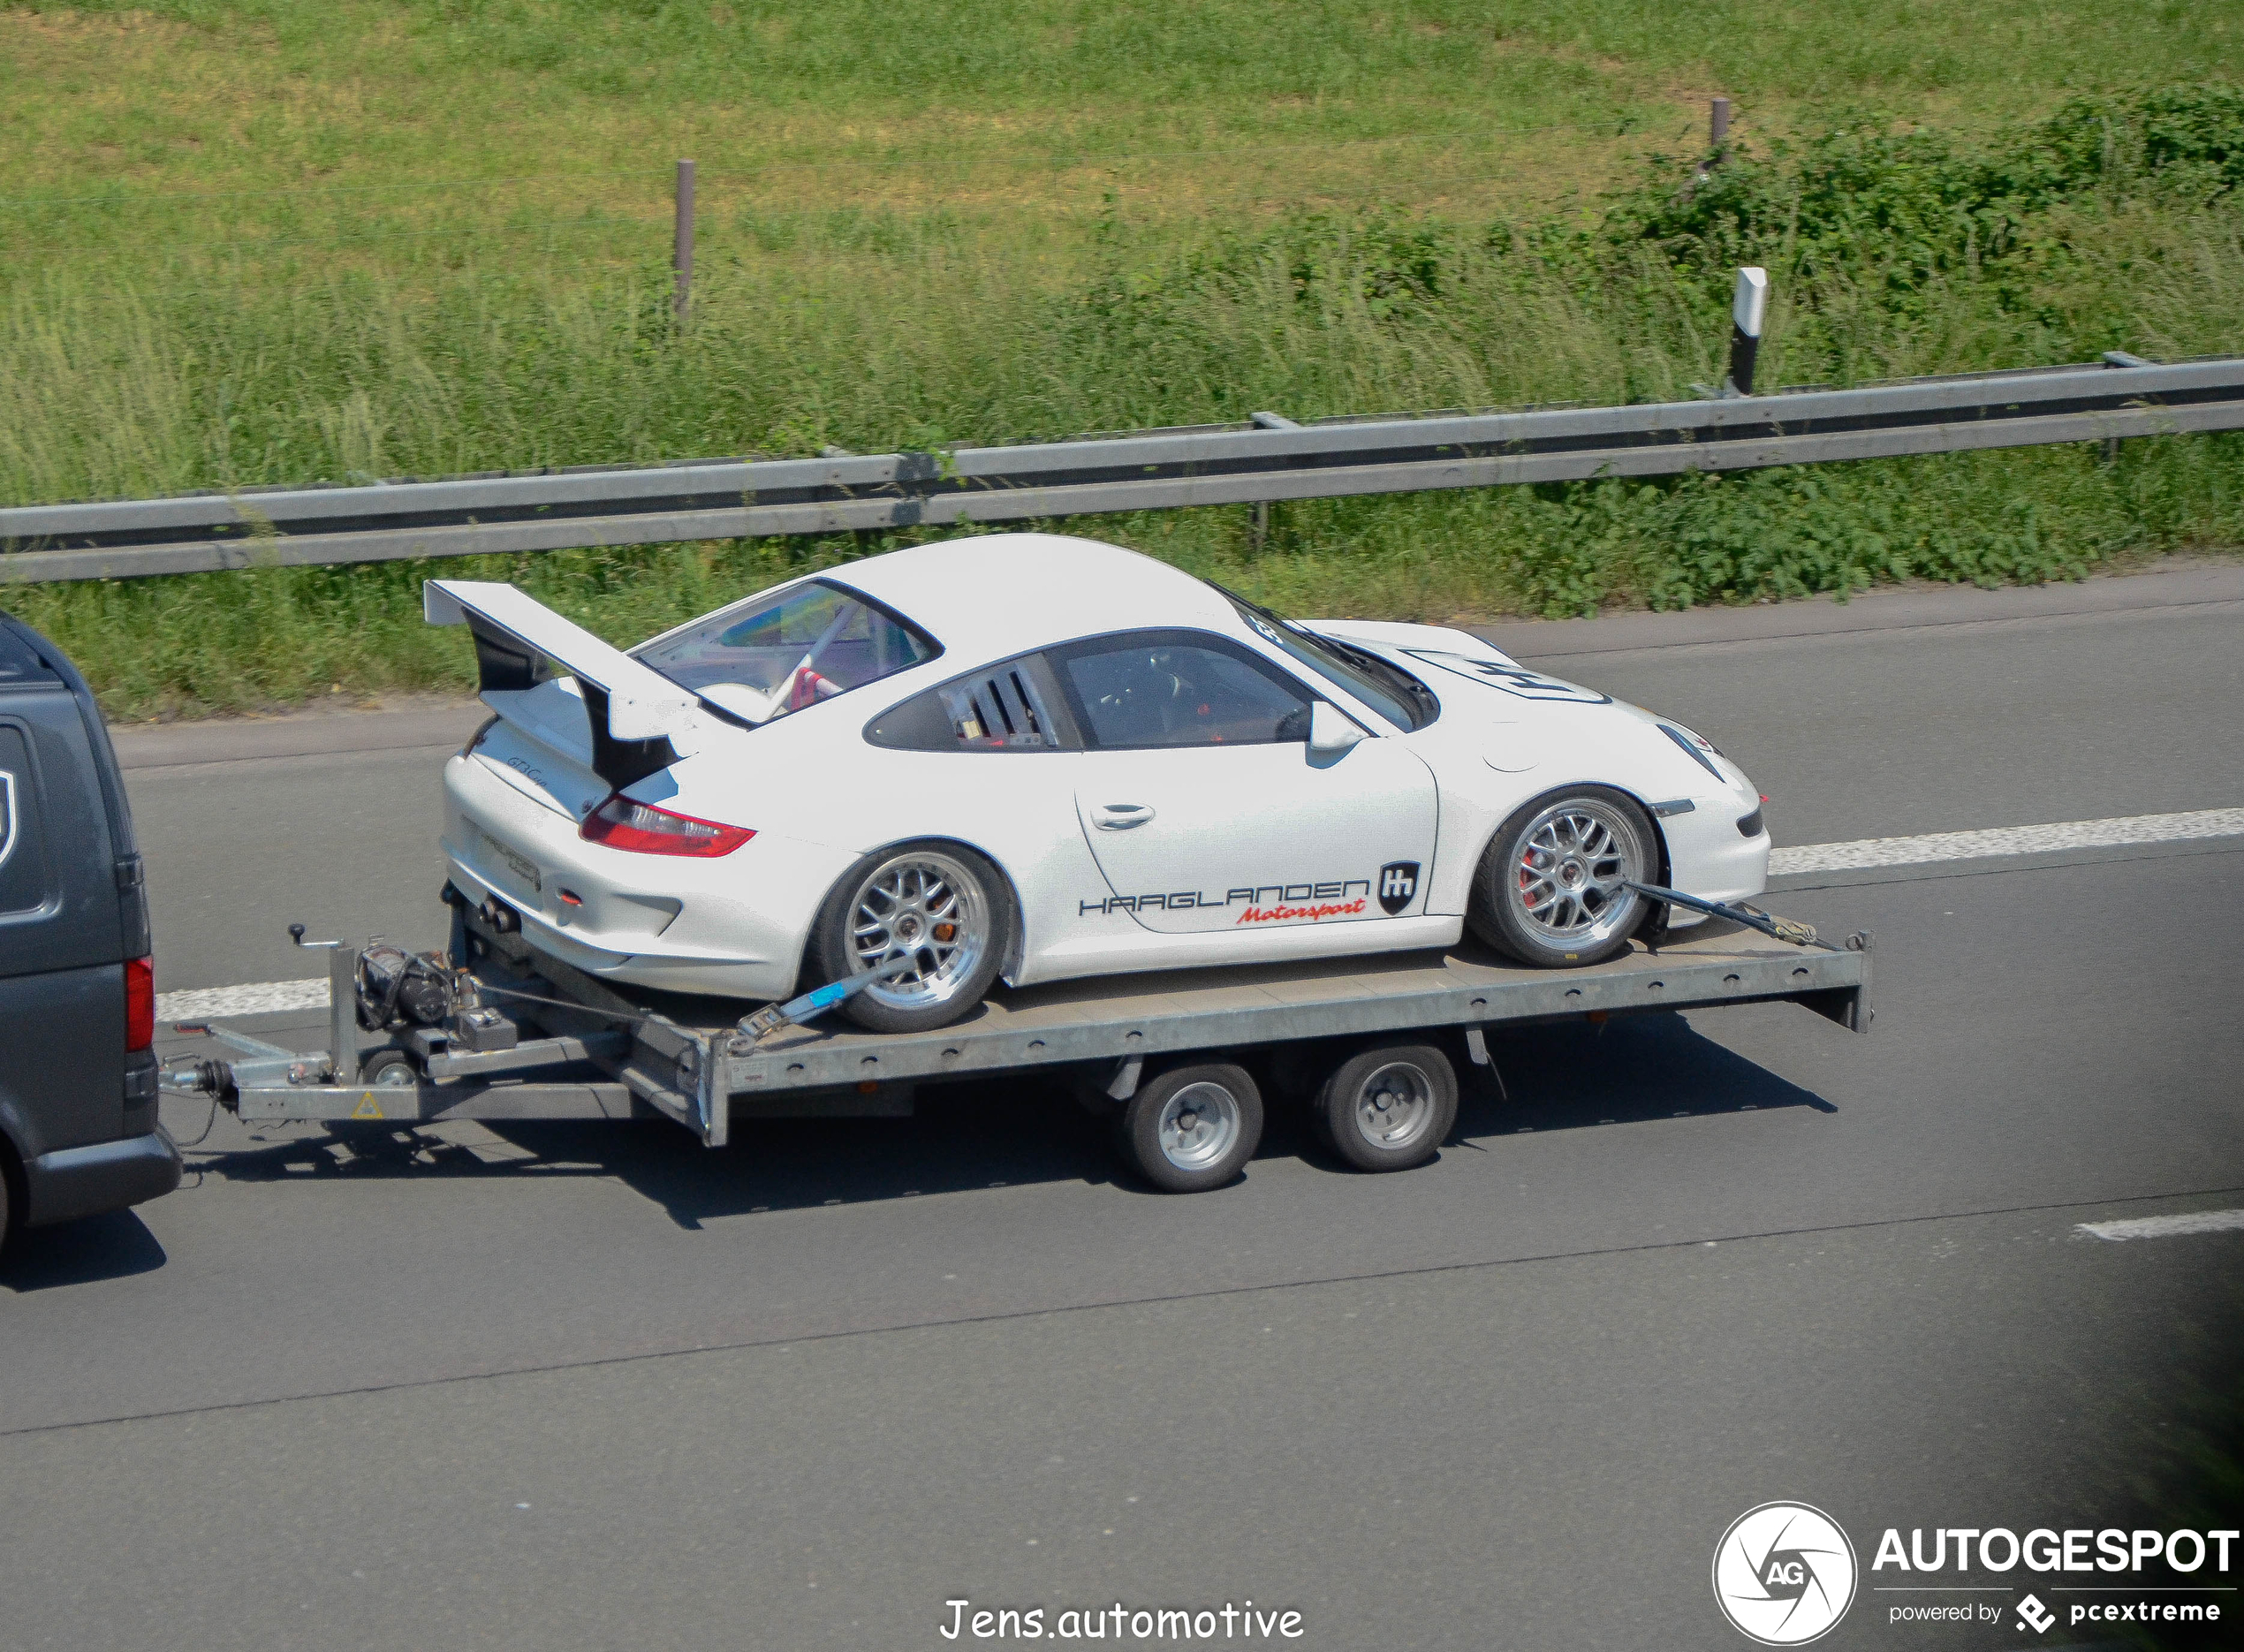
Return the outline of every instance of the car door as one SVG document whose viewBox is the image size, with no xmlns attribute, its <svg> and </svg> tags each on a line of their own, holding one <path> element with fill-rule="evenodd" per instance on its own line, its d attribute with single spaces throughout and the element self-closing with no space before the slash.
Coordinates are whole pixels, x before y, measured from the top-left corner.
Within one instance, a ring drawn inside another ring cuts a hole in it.
<svg viewBox="0 0 2244 1652">
<path fill-rule="evenodd" d="M 1398 739 L 1372 737 L 1334 756 L 1313 756 L 1307 741 L 1316 693 L 1270 662 L 1214 633 L 1143 630 L 1079 642 L 1048 653 L 1086 745 L 1075 792 L 1080 818 L 1108 890 L 1083 907 L 1168 934 L 1362 921 L 1421 913 L 1435 844 L 1437 799 L 1430 769 Z"/>
</svg>

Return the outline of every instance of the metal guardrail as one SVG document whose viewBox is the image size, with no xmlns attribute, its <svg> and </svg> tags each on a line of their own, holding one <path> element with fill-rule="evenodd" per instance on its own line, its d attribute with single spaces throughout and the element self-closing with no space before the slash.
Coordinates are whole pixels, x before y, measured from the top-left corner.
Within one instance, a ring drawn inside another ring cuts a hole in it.
<svg viewBox="0 0 2244 1652">
<path fill-rule="evenodd" d="M 109 579 L 239 568 L 257 562 L 313 565 L 1058 518 L 1085 514 L 1790 465 L 2244 428 L 2244 357 L 2157 365 L 2115 351 L 2096 364 L 1911 380 L 1884 385 L 1613 407 L 1355 417 L 1300 424 L 1267 413 L 1247 425 L 1196 427 L 1039 444 L 797 459 L 714 460 L 316 489 L 262 489 L 142 500 L 0 508 L 0 584 Z"/>
</svg>

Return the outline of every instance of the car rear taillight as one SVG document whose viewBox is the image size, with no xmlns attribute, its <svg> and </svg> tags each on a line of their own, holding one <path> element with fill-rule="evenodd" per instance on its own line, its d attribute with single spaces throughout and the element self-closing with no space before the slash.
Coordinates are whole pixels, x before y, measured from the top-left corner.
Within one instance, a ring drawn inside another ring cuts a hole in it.
<svg viewBox="0 0 2244 1652">
<path fill-rule="evenodd" d="M 153 1041 L 155 1007 L 152 958 L 140 958 L 125 962 L 126 1051 L 135 1052 L 151 1048 Z"/>
<path fill-rule="evenodd" d="M 755 836 L 754 830 L 697 819 L 632 799 L 619 792 L 613 794 L 583 820 L 580 836 L 586 841 L 634 853 L 708 858 L 728 854 Z"/>
</svg>

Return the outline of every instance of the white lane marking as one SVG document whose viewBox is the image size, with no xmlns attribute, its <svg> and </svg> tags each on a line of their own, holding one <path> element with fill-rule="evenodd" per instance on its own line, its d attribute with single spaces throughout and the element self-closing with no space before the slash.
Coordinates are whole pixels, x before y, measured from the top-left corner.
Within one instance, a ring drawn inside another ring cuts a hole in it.
<svg viewBox="0 0 2244 1652">
<path fill-rule="evenodd" d="M 1773 850 L 1770 866 L 1770 875 L 1857 869 L 2001 856 L 2169 842 L 2244 835 L 2244 808 L 2222 808 L 2179 813 L 1805 845 Z"/>
<path fill-rule="evenodd" d="M 2244 835 L 2244 807 L 2150 815 L 1777 848 L 1771 853 L 1770 875 L 1905 865 L 1947 860 Z M 157 996 L 158 1019 L 176 1020 L 326 1008 L 330 1000 L 325 980 L 299 980 L 176 991 Z"/>
<path fill-rule="evenodd" d="M 330 1001 L 327 980 L 323 979 L 252 983 L 220 988 L 178 990 L 157 995 L 155 1014 L 162 1022 L 327 1008 Z"/>
<path fill-rule="evenodd" d="M 2077 1224 L 2079 1231 L 2104 1239 L 2115 1241 L 2240 1230 L 2244 1230 L 2244 1209 L 2225 1209 Z"/>
</svg>

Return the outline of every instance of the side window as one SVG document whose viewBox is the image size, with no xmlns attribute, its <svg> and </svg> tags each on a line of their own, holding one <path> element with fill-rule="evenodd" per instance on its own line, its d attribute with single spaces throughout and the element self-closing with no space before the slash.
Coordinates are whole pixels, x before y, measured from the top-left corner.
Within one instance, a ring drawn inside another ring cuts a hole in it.
<svg viewBox="0 0 2244 1652">
<path fill-rule="evenodd" d="M 1308 738 L 1311 701 L 1308 692 L 1245 651 L 1204 633 L 1149 631 L 1077 644 L 1059 653 L 1058 664 L 1091 746 L 1117 749 L 1302 741 Z"/>
<path fill-rule="evenodd" d="M 874 720 L 864 731 L 869 743 L 897 749 L 935 751 L 1027 751 L 1061 749 L 1068 743 L 1067 732 L 1052 713 L 1055 693 L 1049 667 L 1037 656 L 1024 656 L 953 680 L 915 696 Z"/>
<path fill-rule="evenodd" d="M 46 906 L 51 894 L 38 832 L 38 817 L 28 754 L 21 731 L 0 724 L 0 915 L 26 913 Z"/>
</svg>

